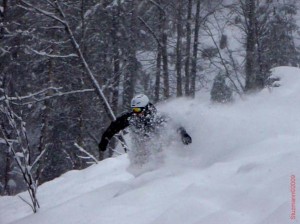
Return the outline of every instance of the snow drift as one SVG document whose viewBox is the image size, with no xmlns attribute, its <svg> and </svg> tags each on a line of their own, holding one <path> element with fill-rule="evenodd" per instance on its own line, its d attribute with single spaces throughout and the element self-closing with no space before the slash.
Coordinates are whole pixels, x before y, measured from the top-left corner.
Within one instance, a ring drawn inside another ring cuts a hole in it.
<svg viewBox="0 0 300 224">
<path fill-rule="evenodd" d="M 172 118 L 184 125 L 193 138 L 193 143 L 186 147 L 175 141 L 165 148 L 165 164 L 161 167 L 136 177 L 126 171 L 129 163 L 126 155 L 109 159 L 81 171 L 72 171 L 52 181 L 40 186 L 38 194 L 41 208 L 37 214 L 32 214 L 30 208 L 16 196 L 0 198 L 0 224 L 27 224 L 99 224 L 103 223 L 142 224 L 214 224 L 223 223 L 240 224 L 299 223 L 296 210 L 296 220 L 289 219 L 292 212 L 291 176 L 295 175 L 296 181 L 300 175 L 300 103 L 300 68 L 280 67 L 273 70 L 273 75 L 280 78 L 280 87 L 267 89 L 228 105 L 215 105 L 210 103 L 208 94 L 201 92 L 195 100 L 177 99 L 158 106 L 160 110 L 169 113 Z M 296 182 L 296 197 L 300 190 Z M 22 197 L 26 197 L 26 193 L 21 193 Z"/>
</svg>

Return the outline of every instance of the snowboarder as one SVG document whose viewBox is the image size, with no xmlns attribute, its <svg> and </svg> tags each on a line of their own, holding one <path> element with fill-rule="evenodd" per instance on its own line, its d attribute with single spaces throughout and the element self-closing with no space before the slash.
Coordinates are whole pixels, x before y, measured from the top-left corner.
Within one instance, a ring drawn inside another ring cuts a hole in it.
<svg viewBox="0 0 300 224">
<path fill-rule="evenodd" d="M 169 118 L 165 116 L 158 114 L 156 109 L 154 105 L 150 102 L 148 97 L 143 94 L 139 94 L 132 99 L 131 104 L 132 111 L 124 114 L 111 123 L 107 130 L 103 133 L 102 138 L 99 144 L 99 151 L 105 151 L 110 140 L 115 134 L 129 126 L 131 130 L 133 136 L 142 146 L 151 139 L 157 137 L 168 122 Z M 177 132 L 180 136 L 183 144 L 187 145 L 191 143 L 192 139 L 183 127 L 178 127 Z"/>
</svg>

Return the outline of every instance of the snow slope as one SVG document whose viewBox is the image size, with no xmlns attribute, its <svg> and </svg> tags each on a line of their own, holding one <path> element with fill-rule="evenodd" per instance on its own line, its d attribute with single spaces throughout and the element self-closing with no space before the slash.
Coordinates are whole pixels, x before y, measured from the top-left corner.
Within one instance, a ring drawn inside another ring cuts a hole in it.
<svg viewBox="0 0 300 224">
<path fill-rule="evenodd" d="M 38 198 L 42 207 L 37 214 L 33 214 L 28 206 L 17 197 L 0 197 L 0 224 L 114 224 L 203 224 L 265 224 L 300 223 L 296 210 L 296 220 L 289 219 L 292 211 L 290 184 L 291 175 L 296 175 L 296 204 L 299 204 L 298 192 L 300 192 L 298 181 L 300 175 L 300 68 L 280 67 L 275 69 L 273 74 L 281 78 L 279 88 L 268 89 L 228 105 L 214 105 L 209 102 L 208 94 L 200 93 L 195 100 L 177 99 L 159 106 L 161 111 L 169 112 L 171 117 L 184 125 L 193 138 L 193 144 L 184 147 L 178 142 L 174 142 L 165 149 L 165 165 L 136 177 L 126 171 L 129 162 L 126 155 L 109 159 L 81 171 L 71 171 L 52 181 L 40 186 Z M 22 193 L 23 198 L 27 193 Z"/>
</svg>

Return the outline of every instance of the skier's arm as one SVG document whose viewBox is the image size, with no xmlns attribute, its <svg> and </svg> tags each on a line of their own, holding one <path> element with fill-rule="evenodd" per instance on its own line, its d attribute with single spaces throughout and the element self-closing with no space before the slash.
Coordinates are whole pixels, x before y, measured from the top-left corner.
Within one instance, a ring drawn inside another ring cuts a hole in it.
<svg viewBox="0 0 300 224">
<path fill-rule="evenodd" d="M 109 142 L 111 139 L 115 134 L 129 126 L 128 116 L 129 118 L 131 115 L 131 113 L 127 113 L 119 117 L 114 121 L 113 120 L 107 129 L 103 134 L 101 140 L 99 144 L 99 150 L 101 151 L 105 151 Z"/>
<path fill-rule="evenodd" d="M 190 135 L 187 133 L 186 129 L 178 124 L 173 122 L 171 118 L 165 114 L 164 113 L 161 117 L 162 122 L 170 122 L 173 128 L 177 130 L 177 132 L 180 136 L 183 143 L 183 144 L 187 145 L 191 143 L 192 143 L 192 139 Z"/>
<path fill-rule="evenodd" d="M 178 133 L 180 134 L 183 144 L 187 145 L 191 143 L 192 143 L 192 139 L 190 135 L 186 132 L 185 128 L 181 127 L 180 126 L 177 130 Z"/>
</svg>

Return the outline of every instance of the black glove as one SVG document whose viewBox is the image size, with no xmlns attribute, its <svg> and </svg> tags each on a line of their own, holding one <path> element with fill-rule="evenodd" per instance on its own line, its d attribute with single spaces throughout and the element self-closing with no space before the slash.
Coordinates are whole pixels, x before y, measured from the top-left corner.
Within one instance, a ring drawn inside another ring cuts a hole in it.
<svg viewBox="0 0 300 224">
<path fill-rule="evenodd" d="M 104 139 L 102 139 L 98 146 L 100 152 L 101 150 L 102 152 L 106 151 L 107 145 L 108 145 L 108 141 Z"/>
<path fill-rule="evenodd" d="M 185 132 L 182 136 L 182 140 L 183 144 L 187 145 L 191 143 L 192 143 L 192 138 L 190 137 L 191 136 L 186 133 Z"/>
</svg>

